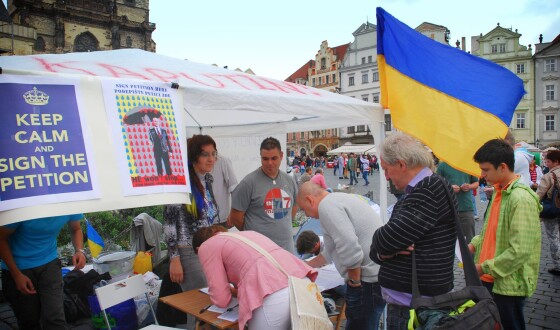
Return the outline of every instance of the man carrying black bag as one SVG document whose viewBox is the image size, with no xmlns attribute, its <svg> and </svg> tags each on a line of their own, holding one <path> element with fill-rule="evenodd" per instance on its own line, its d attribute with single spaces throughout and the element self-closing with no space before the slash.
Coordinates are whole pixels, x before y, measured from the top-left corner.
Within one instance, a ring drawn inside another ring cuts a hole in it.
<svg viewBox="0 0 560 330">
<path fill-rule="evenodd" d="M 410 251 L 414 248 L 417 261 L 419 289 L 422 295 L 432 297 L 450 292 L 453 288 L 453 266 L 455 258 L 455 244 L 457 236 L 453 210 L 449 205 L 446 190 L 450 193 L 455 204 L 457 203 L 451 186 L 432 171 L 433 165 L 433 158 L 420 142 L 414 138 L 401 132 L 392 133 L 379 147 L 381 166 L 385 173 L 386 178 L 391 180 L 397 189 L 406 193 L 395 205 L 389 222 L 375 231 L 370 252 L 371 259 L 381 266 L 378 277 L 383 297 L 387 303 L 387 329 L 408 329 L 412 296 L 412 258 Z"/>
<path fill-rule="evenodd" d="M 511 146 L 501 139 L 495 139 L 487 142 L 475 153 L 474 158 L 481 168 L 481 176 L 495 188 L 491 204 L 488 209 L 482 232 L 473 238 L 468 247 L 473 254 L 477 270 L 485 287 L 491 292 L 496 303 L 504 329 L 525 329 L 525 323 L 523 309 L 527 297 L 531 296 L 535 289 L 537 284 L 541 251 L 541 230 L 539 220 L 539 213 L 541 209 L 538 196 L 527 186 L 519 182 L 519 176 L 514 173 L 514 152 Z"/>
</svg>

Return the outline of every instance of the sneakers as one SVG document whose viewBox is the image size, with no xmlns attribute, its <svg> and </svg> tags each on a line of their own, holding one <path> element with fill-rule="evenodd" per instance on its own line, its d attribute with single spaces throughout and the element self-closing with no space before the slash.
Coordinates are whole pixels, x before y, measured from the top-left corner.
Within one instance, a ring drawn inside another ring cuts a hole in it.
<svg viewBox="0 0 560 330">
<path fill-rule="evenodd" d="M 558 276 L 560 276 L 560 269 L 552 268 L 547 270 L 549 271 L 548 272 L 553 275 Z"/>
</svg>

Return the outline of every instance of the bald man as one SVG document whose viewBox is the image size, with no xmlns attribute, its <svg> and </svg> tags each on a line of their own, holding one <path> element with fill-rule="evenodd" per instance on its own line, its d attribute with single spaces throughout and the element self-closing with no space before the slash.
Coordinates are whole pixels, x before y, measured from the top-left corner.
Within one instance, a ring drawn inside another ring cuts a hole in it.
<svg viewBox="0 0 560 330">
<path fill-rule="evenodd" d="M 301 185 L 297 199 L 298 206 L 303 209 L 307 216 L 319 219 L 323 231 L 324 251 L 317 257 L 308 263 L 314 267 L 324 264 L 327 259 L 331 259 L 341 276 L 345 278 L 347 284 L 346 297 L 347 305 L 346 314 L 347 320 L 346 329 L 377 329 L 380 317 L 385 307 L 377 277 L 379 266 L 372 261 L 368 255 L 372 237 L 375 230 L 382 226 L 380 218 L 370 206 L 366 200 L 357 195 L 342 193 L 329 193 L 318 185 L 312 182 L 307 182 Z"/>
</svg>

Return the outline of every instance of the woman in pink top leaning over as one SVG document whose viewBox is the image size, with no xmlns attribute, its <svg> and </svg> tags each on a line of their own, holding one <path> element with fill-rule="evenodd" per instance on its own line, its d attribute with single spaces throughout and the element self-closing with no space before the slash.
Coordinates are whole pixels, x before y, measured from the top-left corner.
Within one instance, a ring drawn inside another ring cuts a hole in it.
<svg viewBox="0 0 560 330">
<path fill-rule="evenodd" d="M 317 168 L 319 169 L 316 169 L 315 174 L 310 180 L 312 182 L 322 187 L 323 189 L 327 189 L 326 181 L 324 177 L 323 171 L 321 168 Z"/>
<path fill-rule="evenodd" d="M 247 322 L 249 329 L 287 329 L 291 328 L 290 315 L 288 281 L 287 277 L 270 262 L 267 258 L 250 246 L 236 238 L 219 234 L 227 229 L 215 225 L 200 229 L 193 237 L 193 248 L 199 257 L 209 286 L 209 294 L 212 302 L 219 307 L 225 307 L 230 303 L 232 296 L 237 296 L 239 304 L 239 329 L 244 329 Z M 302 278 L 308 276 L 313 282 L 319 273 L 292 254 L 277 245 L 264 235 L 253 231 L 245 231 L 236 233 L 254 242 L 265 250 L 292 276 Z"/>
</svg>

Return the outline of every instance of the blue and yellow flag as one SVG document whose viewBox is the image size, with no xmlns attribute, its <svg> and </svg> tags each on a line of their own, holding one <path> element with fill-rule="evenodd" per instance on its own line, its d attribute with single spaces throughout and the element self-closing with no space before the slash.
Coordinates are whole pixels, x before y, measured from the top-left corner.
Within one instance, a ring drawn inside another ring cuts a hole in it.
<svg viewBox="0 0 560 330">
<path fill-rule="evenodd" d="M 382 106 L 390 110 L 395 128 L 415 137 L 431 148 L 435 155 L 453 167 L 476 176 L 480 176 L 480 169 L 473 159 L 474 154 L 487 140 L 505 137 L 515 109 L 525 92 L 522 80 L 505 68 L 489 61 L 435 41 L 419 33 L 398 20 L 378 6 L 377 11 L 377 57 L 380 76 Z"/>
<path fill-rule="evenodd" d="M 105 247 L 103 239 L 101 237 L 86 219 L 87 233 L 88 243 L 90 250 L 91 253 L 93 257 L 97 257 L 103 249 Z"/>
</svg>

